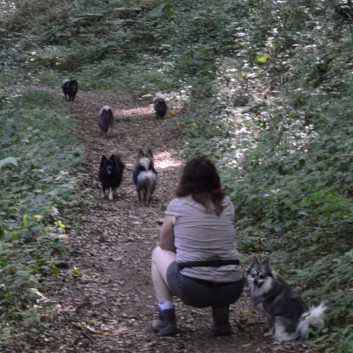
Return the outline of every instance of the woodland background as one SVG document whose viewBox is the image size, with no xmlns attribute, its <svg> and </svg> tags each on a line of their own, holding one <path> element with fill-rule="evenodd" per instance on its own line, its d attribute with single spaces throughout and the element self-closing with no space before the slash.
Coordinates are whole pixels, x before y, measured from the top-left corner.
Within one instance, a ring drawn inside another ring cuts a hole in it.
<svg viewBox="0 0 353 353">
<path fill-rule="evenodd" d="M 183 112 L 174 117 L 174 133 L 182 137 L 181 151 L 185 159 L 201 152 L 215 160 L 222 176 L 223 185 L 235 204 L 240 252 L 246 256 L 256 253 L 268 253 L 282 273 L 303 295 L 307 302 L 316 304 L 325 297 L 329 305 L 327 325 L 313 336 L 329 352 L 353 352 L 353 285 L 352 280 L 353 238 L 353 6 L 350 0 L 241 0 L 200 1 L 48 0 L 2 1 L 0 5 L 0 144 L 0 340 L 3 347 L 10 346 L 19 328 L 41 331 L 40 312 L 46 309 L 36 303 L 38 288 L 45 288 L 45 277 L 61 271 L 52 253 L 66 251 L 61 238 L 65 227 L 60 214 L 75 206 L 82 206 L 76 188 L 80 184 L 85 151 L 70 134 L 73 122 L 68 118 L 68 106 L 50 91 L 50 87 L 58 87 L 64 77 L 77 78 L 80 90 L 107 89 L 139 97 L 159 91 L 165 92 L 169 103 L 184 106 Z"/>
</svg>

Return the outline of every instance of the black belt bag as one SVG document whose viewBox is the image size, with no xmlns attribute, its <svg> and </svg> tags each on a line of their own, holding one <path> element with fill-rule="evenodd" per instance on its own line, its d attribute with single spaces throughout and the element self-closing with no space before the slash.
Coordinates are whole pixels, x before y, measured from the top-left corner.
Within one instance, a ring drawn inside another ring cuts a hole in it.
<svg viewBox="0 0 353 353">
<path fill-rule="evenodd" d="M 180 272 L 183 268 L 200 267 L 219 267 L 229 265 L 238 265 L 240 264 L 239 260 L 209 260 L 207 261 L 194 261 L 178 263 L 179 269 Z"/>
</svg>

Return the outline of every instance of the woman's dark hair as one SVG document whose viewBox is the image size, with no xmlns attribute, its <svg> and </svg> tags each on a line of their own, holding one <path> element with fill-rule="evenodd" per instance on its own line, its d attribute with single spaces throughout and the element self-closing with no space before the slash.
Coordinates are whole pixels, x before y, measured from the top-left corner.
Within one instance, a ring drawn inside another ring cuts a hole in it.
<svg viewBox="0 0 353 353">
<path fill-rule="evenodd" d="M 224 192 L 221 188 L 220 179 L 216 167 L 208 158 L 201 156 L 202 157 L 197 157 L 189 161 L 184 168 L 181 179 L 176 191 L 176 196 L 181 197 L 191 195 L 193 199 L 201 204 L 206 208 L 207 212 L 214 213 L 218 216 L 221 214 L 224 208 L 222 201 L 225 196 Z M 214 207 L 210 204 L 211 201 Z"/>
</svg>

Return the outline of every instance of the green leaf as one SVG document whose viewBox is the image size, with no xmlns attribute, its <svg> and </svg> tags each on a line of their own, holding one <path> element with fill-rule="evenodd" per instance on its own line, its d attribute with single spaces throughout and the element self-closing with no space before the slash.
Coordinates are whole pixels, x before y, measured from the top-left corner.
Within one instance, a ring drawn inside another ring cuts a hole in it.
<svg viewBox="0 0 353 353">
<path fill-rule="evenodd" d="M 258 55 L 256 58 L 256 62 L 259 63 L 266 63 L 266 62 L 271 60 L 272 58 L 271 56 L 265 53 L 265 54 Z"/>
</svg>

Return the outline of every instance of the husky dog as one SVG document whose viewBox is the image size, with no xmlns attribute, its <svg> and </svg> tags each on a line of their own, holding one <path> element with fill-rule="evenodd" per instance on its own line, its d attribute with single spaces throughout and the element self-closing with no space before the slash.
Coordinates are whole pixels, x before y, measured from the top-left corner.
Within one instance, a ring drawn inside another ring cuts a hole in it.
<svg viewBox="0 0 353 353">
<path fill-rule="evenodd" d="M 105 105 L 107 106 L 103 106 L 99 113 L 98 120 L 100 128 L 105 138 L 106 137 L 108 136 L 108 130 L 113 128 L 114 122 L 114 118 L 112 110 L 109 106 Z"/>
<path fill-rule="evenodd" d="M 73 102 L 77 93 L 78 89 L 78 83 L 76 80 L 72 80 L 66 79 L 62 82 L 62 85 L 61 85 L 64 95 L 66 101 L 71 101 Z"/>
<path fill-rule="evenodd" d="M 317 327 L 324 324 L 324 313 L 326 306 L 322 303 L 318 306 L 309 310 L 307 306 L 299 295 L 293 291 L 287 283 L 273 270 L 268 258 L 260 264 L 257 258 L 254 257 L 248 271 L 247 279 L 254 302 L 254 306 L 268 318 L 270 330 L 266 335 L 270 335 L 274 338 L 281 341 L 299 340 L 307 338 L 308 334 L 309 326 L 313 326 Z"/>
<path fill-rule="evenodd" d="M 151 150 L 149 147 L 146 153 L 141 149 L 139 150 L 136 163 L 134 168 L 133 175 L 133 181 L 136 187 L 139 202 L 144 201 L 146 205 L 149 205 L 150 200 L 153 193 L 156 187 L 157 179 L 157 173 L 154 167 L 153 155 Z"/>
<path fill-rule="evenodd" d="M 122 181 L 123 173 L 125 166 L 119 154 L 113 154 L 108 158 L 103 154 L 102 156 L 99 169 L 98 178 L 102 185 L 102 197 L 105 197 L 106 190 L 109 189 L 109 200 L 113 200 L 114 195 L 116 191 L 117 187 L 119 187 Z"/>
<path fill-rule="evenodd" d="M 154 109 L 156 113 L 156 117 L 162 119 L 166 115 L 168 108 L 168 107 L 165 101 L 164 96 L 160 93 L 156 93 L 156 94 L 153 99 Z"/>
</svg>

